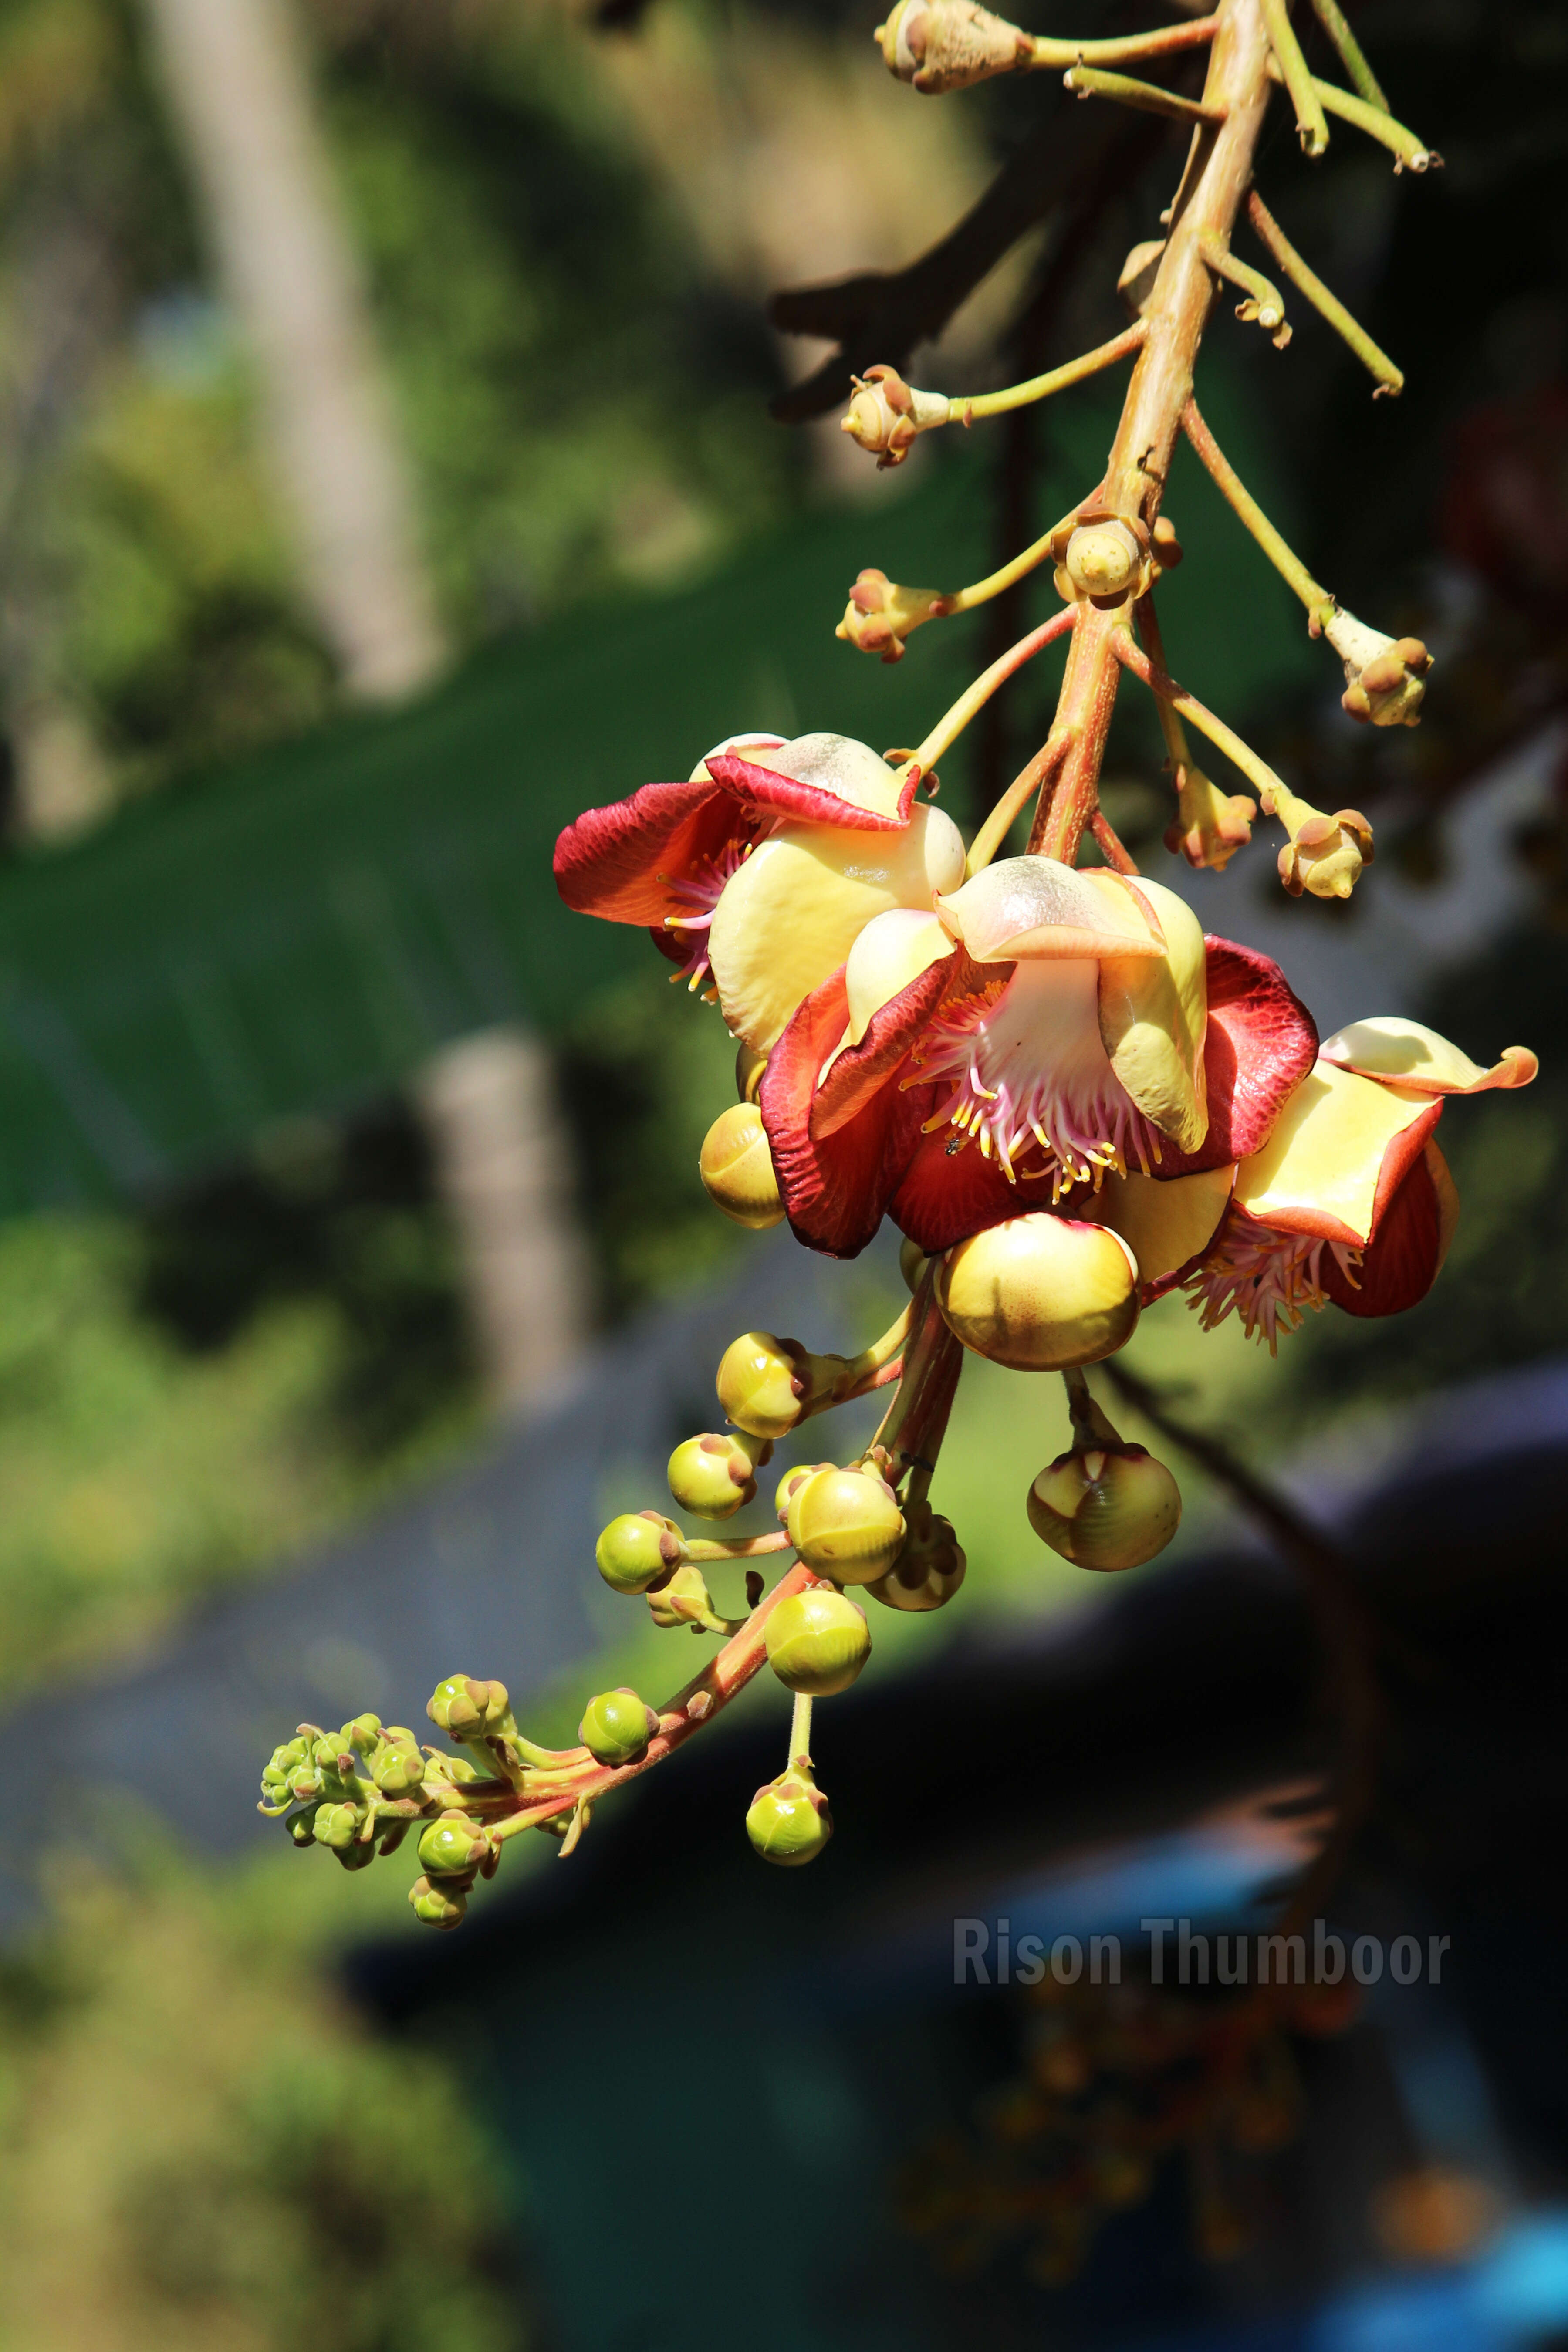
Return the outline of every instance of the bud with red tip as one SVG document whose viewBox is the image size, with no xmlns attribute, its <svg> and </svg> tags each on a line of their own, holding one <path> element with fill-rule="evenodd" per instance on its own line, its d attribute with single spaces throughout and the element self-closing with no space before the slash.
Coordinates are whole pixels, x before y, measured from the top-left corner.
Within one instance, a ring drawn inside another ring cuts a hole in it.
<svg viewBox="0 0 1568 2352">
<path fill-rule="evenodd" d="M 669 1457 L 668 1475 L 672 1497 L 681 1508 L 700 1517 L 721 1521 L 731 1517 L 756 1495 L 756 1467 L 771 1454 L 771 1442 L 730 1432 L 710 1433 L 687 1440 Z"/>
<path fill-rule="evenodd" d="M 1343 661 L 1347 686 L 1341 701 L 1348 715 L 1361 722 L 1381 727 L 1418 725 L 1426 677 L 1434 662 L 1423 640 L 1409 635 L 1395 640 L 1359 621 L 1354 615 L 1337 608 L 1323 626 L 1323 633 Z"/>
<path fill-rule="evenodd" d="M 858 574 L 845 614 L 835 633 L 861 650 L 878 654 L 885 664 L 901 660 L 909 635 L 930 619 L 944 615 L 952 607 L 952 598 L 935 590 L 908 589 L 890 582 L 884 572 L 872 566 Z"/>
<path fill-rule="evenodd" d="M 824 1849 L 834 1831 L 826 1799 L 817 1788 L 809 1765 L 801 1760 L 758 1790 L 746 1817 L 746 1831 L 753 1848 L 762 1858 L 784 1867 L 799 1867 L 815 1859 Z"/>
</svg>

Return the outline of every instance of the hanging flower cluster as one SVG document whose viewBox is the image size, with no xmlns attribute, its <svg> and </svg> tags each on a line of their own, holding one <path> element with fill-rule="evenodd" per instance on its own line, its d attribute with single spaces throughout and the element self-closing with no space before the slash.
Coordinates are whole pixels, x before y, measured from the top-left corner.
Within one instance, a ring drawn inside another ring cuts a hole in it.
<svg viewBox="0 0 1568 2352">
<path fill-rule="evenodd" d="M 1337 10 L 1331 17 L 1356 96 L 1308 73 L 1282 0 L 1222 0 L 1213 16 L 1100 43 L 1036 39 L 966 0 L 902 0 L 879 36 L 892 71 L 931 94 L 1002 73 L 1063 66 L 1070 89 L 1175 118 L 1194 141 L 1165 237 L 1133 253 L 1121 277 L 1132 324 L 1097 351 L 1028 383 L 966 399 L 919 392 L 885 366 L 859 379 L 843 428 L 883 465 L 901 462 L 919 434 L 1005 412 L 1130 359 L 1131 380 L 1104 474 L 1066 518 L 993 577 L 955 592 L 909 589 L 863 570 L 838 635 L 891 661 L 916 630 L 988 600 L 1033 567 L 1050 566 L 1061 608 L 976 679 L 912 752 L 886 756 L 834 733 L 731 735 L 680 781 L 654 782 L 568 825 L 554 855 L 559 892 L 582 915 L 644 928 L 686 984 L 713 1003 L 737 1043 L 737 1100 L 713 1121 L 700 1168 L 717 1207 L 753 1230 L 784 1221 L 811 1250 L 849 1258 L 891 1219 L 911 1297 L 891 1329 L 850 1359 L 763 1331 L 739 1336 L 716 1370 L 724 1426 L 687 1439 L 669 1460 L 669 1494 L 686 1517 L 722 1523 L 752 1499 L 774 1443 L 850 1398 L 889 1390 L 882 1423 L 855 1459 L 791 1468 L 776 1488 L 776 1528 L 738 1542 L 699 1537 L 655 1508 L 617 1517 L 598 1540 L 597 1569 L 615 1591 L 646 1597 L 656 1624 L 720 1639 L 718 1653 L 662 1709 L 623 1689 L 591 1698 L 574 1748 L 543 1749 L 521 1735 L 501 1685 L 459 1675 L 440 1685 L 427 1709 L 456 1755 L 363 1716 L 335 1734 L 305 1726 L 267 1768 L 263 1806 L 354 1867 L 418 1831 L 417 1916 L 449 1927 L 510 1835 L 537 1827 L 575 1846 L 599 1798 L 679 1747 L 766 1664 L 795 1697 L 786 1769 L 755 1796 L 746 1829 L 765 1860 L 799 1865 L 823 1850 L 833 1824 L 809 1755 L 812 1704 L 852 1684 L 871 1650 L 869 1602 L 916 1612 L 942 1607 L 963 1581 L 964 1552 L 928 1494 L 965 1357 L 1066 1376 L 1074 1444 L 1037 1475 L 1023 1506 L 1042 1541 L 1086 1570 L 1116 1572 L 1153 1557 L 1176 1529 L 1181 1498 L 1169 1471 L 1120 1435 L 1089 1391 L 1084 1369 L 1123 1349 L 1151 1303 L 1183 1289 L 1209 1329 L 1231 1314 L 1271 1349 L 1314 1309 L 1381 1317 L 1414 1305 L 1438 1275 L 1458 1208 L 1436 1136 L 1447 1098 L 1529 1082 L 1535 1057 L 1511 1046 L 1488 1069 L 1411 1020 L 1371 1016 L 1321 1042 L 1311 1015 L 1272 960 L 1203 929 L 1177 891 L 1140 873 L 1098 805 L 1100 771 L 1120 684 L 1130 674 L 1154 696 L 1175 800 L 1166 845 L 1194 866 L 1225 869 L 1262 813 L 1280 824 L 1279 880 L 1292 895 L 1346 898 L 1374 854 L 1363 815 L 1315 810 L 1167 672 L 1155 602 L 1182 550 L 1161 499 L 1183 434 L 1344 665 L 1347 715 L 1373 725 L 1415 724 L 1431 663 L 1425 646 L 1368 628 L 1311 577 L 1235 476 L 1193 400 L 1194 362 L 1222 284 L 1283 349 L 1284 298 L 1230 243 L 1243 216 L 1283 273 L 1343 334 L 1385 393 L 1400 374 L 1301 260 L 1250 185 L 1273 89 L 1283 84 L 1308 153 L 1321 152 L 1332 112 L 1421 172 L 1438 161 L 1391 116 Z M 937 761 L 1001 685 L 1056 638 L 1068 641 L 1062 690 L 1048 739 L 967 843 L 934 801 Z M 1202 100 L 1105 68 L 1208 48 Z M 1223 793 L 1193 761 L 1190 726 L 1231 761 L 1252 793 Z M 723 1615 L 706 1581 L 714 1563 L 742 1565 L 745 1612 Z M 1032 806 L 1024 851 L 1001 854 Z"/>
</svg>

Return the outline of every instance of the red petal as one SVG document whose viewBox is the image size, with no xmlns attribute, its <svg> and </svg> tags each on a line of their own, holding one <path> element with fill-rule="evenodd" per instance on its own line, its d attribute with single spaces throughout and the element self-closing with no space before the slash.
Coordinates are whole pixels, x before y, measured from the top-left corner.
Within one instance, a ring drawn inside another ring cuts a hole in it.
<svg viewBox="0 0 1568 2352">
<path fill-rule="evenodd" d="M 708 758 L 709 773 L 749 804 L 793 821 L 860 830 L 895 831 L 906 829 L 910 823 L 920 772 L 912 769 L 902 786 L 896 817 L 873 813 L 824 790 L 776 773 L 731 752 Z"/>
<path fill-rule="evenodd" d="M 654 927 L 680 907 L 659 877 L 679 877 L 706 857 L 718 856 L 742 827 L 742 814 L 731 793 L 705 781 L 646 784 L 627 800 L 585 813 L 560 834 L 552 860 L 558 891 L 567 905 L 577 911 L 616 921 Z"/>
<path fill-rule="evenodd" d="M 1249 1156 L 1266 1142 L 1286 1100 L 1311 1072 L 1317 1054 L 1318 1032 L 1311 1016 L 1271 958 L 1219 938 L 1205 937 L 1208 1014 L 1205 1055 L 1209 1125 L 1203 1146 L 1188 1155 L 1162 1139 L 1160 1162 L 1151 1172 L 1164 1179 L 1220 1166 Z"/>
<path fill-rule="evenodd" d="M 793 1231 L 810 1247 L 839 1257 L 854 1256 L 871 1240 L 881 1221 L 888 1200 L 919 1136 L 929 1088 L 903 1091 L 885 1074 L 830 1136 L 812 1133 L 818 1073 L 847 1024 L 847 995 L 843 966 L 804 1002 L 769 1056 L 758 1098 L 780 1188 Z M 883 1039 L 889 1032 L 903 1036 L 899 998 L 876 1015 L 856 1054 L 864 1068 L 888 1069 Z M 921 989 L 930 975 L 922 973 L 903 995 Z"/>
<path fill-rule="evenodd" d="M 1357 1317 L 1376 1318 L 1402 1312 L 1424 1297 L 1436 1278 L 1442 1259 L 1441 1203 L 1427 1162 L 1426 1145 L 1435 1123 L 1421 1119 L 1397 1138 L 1385 1157 L 1374 1205 L 1373 1234 L 1352 1279 L 1344 1274 L 1330 1250 L 1324 1251 L 1321 1278 L 1324 1291 L 1340 1307 Z M 1405 1148 L 1412 1135 L 1420 1137 L 1414 1150 Z"/>
<path fill-rule="evenodd" d="M 996 1160 L 983 1154 L 976 1143 L 963 1141 L 951 1126 L 923 1137 L 889 1204 L 896 1223 L 930 1255 L 991 1225 L 1013 1217 L 1052 1207 L 1050 1175 L 1009 1183 Z M 931 1117 L 930 1100 L 939 1089 L 918 1089 Z"/>
<path fill-rule="evenodd" d="M 955 964 L 969 965 L 963 950 L 938 960 L 875 1013 L 860 1043 L 840 1053 L 816 1092 L 810 1110 L 810 1131 L 816 1140 L 824 1141 L 834 1135 L 866 1106 L 873 1093 L 900 1068 L 923 1027 L 952 988 Z"/>
</svg>

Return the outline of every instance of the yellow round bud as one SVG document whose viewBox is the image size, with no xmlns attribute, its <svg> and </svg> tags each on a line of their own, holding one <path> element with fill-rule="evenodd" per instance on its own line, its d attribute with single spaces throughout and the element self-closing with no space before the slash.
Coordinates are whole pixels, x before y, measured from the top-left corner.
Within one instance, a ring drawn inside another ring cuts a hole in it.
<svg viewBox="0 0 1568 2352">
<path fill-rule="evenodd" d="M 832 1463 L 820 1462 L 815 1464 L 796 1465 L 784 1473 L 775 1490 L 774 1503 L 780 1527 L 787 1527 L 790 1502 L 796 1488 L 817 1471 L 836 1467 Z"/>
<path fill-rule="evenodd" d="M 1183 1510 L 1179 1487 L 1168 1468 L 1135 1444 L 1119 1451 L 1073 1451 L 1059 1457 L 1038 1475 L 1029 1491 L 1026 1507 L 1030 1523 L 1042 1540 L 1076 1565 L 1095 1571 L 1112 1572 L 1140 1565 L 1163 1550 L 1175 1533 Z"/>
<path fill-rule="evenodd" d="M 783 1866 L 800 1866 L 816 1858 L 832 1836 L 833 1822 L 826 1801 L 807 1770 L 796 1765 L 758 1790 L 745 1819 L 748 1837 L 760 1857 Z"/>
<path fill-rule="evenodd" d="M 1137 1264 L 1129 1246 L 1111 1229 L 1036 1212 L 987 1228 L 949 1251 L 938 1273 L 937 1297 L 943 1317 L 965 1347 L 994 1361 L 1020 1370 L 1054 1370 L 1097 1361 L 1122 1348 L 1135 1328 L 1139 1314 Z"/>
<path fill-rule="evenodd" d="M 765 1440 L 760 1446 L 753 1440 L 751 1449 L 732 1433 L 710 1433 L 684 1441 L 670 1455 L 667 1472 L 672 1497 L 679 1507 L 695 1516 L 714 1520 L 727 1519 L 756 1496 L 755 1460 L 772 1451 Z"/>
<path fill-rule="evenodd" d="M 830 1467 L 820 1470 L 796 1487 L 790 1500 L 787 1520 L 788 1537 L 803 1561 L 840 1584 L 866 1584 L 882 1576 L 896 1559 L 905 1536 L 905 1522 L 892 1491 L 880 1477 L 862 1470 Z"/>
<path fill-rule="evenodd" d="M 754 1102 L 745 1101 L 728 1108 L 714 1121 L 702 1143 L 699 1164 L 700 1178 L 711 1200 L 733 1222 L 753 1230 L 763 1230 L 781 1223 L 784 1213 L 761 1114 Z"/>
<path fill-rule="evenodd" d="M 721 1360 L 716 1379 L 717 1396 L 728 1417 L 741 1429 L 757 1436 L 779 1439 L 797 1424 L 810 1396 L 810 1360 L 806 1350 L 796 1341 L 780 1339 L 770 1333 L 752 1331 L 732 1341 Z"/>
<path fill-rule="evenodd" d="M 1075 589 L 1083 595 L 1098 598 L 1122 597 L 1136 584 L 1144 564 L 1142 551 L 1131 529 L 1119 520 L 1081 526 L 1069 537 L 1063 565 Z"/>
<path fill-rule="evenodd" d="M 820 1588 L 793 1595 L 779 1604 L 769 1618 L 764 1634 L 768 1660 L 775 1675 L 790 1690 L 814 1697 L 834 1696 L 854 1683 L 870 1653 L 871 1640 L 864 1612 L 840 1592 Z"/>
<path fill-rule="evenodd" d="M 910 1502 L 905 1508 L 907 1532 L 904 1543 L 888 1573 L 866 1588 L 871 1597 L 897 1610 L 924 1612 L 942 1607 L 957 1591 L 966 1574 L 966 1559 L 949 1519 L 932 1512 L 928 1501 Z"/>
<path fill-rule="evenodd" d="M 596 1544 L 595 1559 L 602 1577 L 614 1590 L 629 1594 L 642 1593 L 682 1562 L 685 1540 L 677 1524 L 652 1511 L 617 1516 L 602 1532 Z"/>
<path fill-rule="evenodd" d="M 913 1240 L 906 1237 L 900 1245 L 899 1260 L 900 1275 L 911 1295 L 917 1290 L 929 1263 L 927 1255 Z"/>
</svg>

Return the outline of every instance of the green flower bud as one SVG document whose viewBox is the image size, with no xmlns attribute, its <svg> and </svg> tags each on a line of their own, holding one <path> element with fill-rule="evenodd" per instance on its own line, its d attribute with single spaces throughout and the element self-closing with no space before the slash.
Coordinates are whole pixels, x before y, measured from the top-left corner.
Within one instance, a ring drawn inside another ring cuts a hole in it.
<svg viewBox="0 0 1568 2352">
<path fill-rule="evenodd" d="M 950 1521 L 932 1511 L 930 1503 L 920 1499 L 904 1507 L 907 1533 L 903 1546 L 887 1574 L 866 1587 L 870 1595 L 887 1605 L 907 1612 L 928 1612 L 943 1606 L 961 1588 L 966 1570 L 966 1559 Z"/>
<path fill-rule="evenodd" d="M 379 1717 L 372 1713 L 363 1713 L 343 1726 L 339 1736 L 340 1748 L 368 1757 L 382 1737 L 382 1725 Z"/>
<path fill-rule="evenodd" d="M 599 1763 L 615 1768 L 631 1762 L 644 1753 L 658 1727 L 658 1717 L 631 1688 L 622 1686 L 590 1698 L 579 1727 L 578 1738 Z"/>
<path fill-rule="evenodd" d="M 831 1696 L 847 1688 L 857 1678 L 870 1653 L 871 1639 L 863 1611 L 841 1593 L 819 1588 L 790 1596 L 777 1606 L 768 1619 L 764 1636 L 768 1660 L 775 1675 L 792 1691 L 815 1697 Z"/>
<path fill-rule="evenodd" d="M 394 1798 L 410 1794 L 423 1788 L 428 1763 L 409 1734 L 386 1741 L 376 1749 L 371 1761 L 371 1775 L 376 1788 L 384 1794 Z"/>
<path fill-rule="evenodd" d="M 668 1581 L 647 1595 L 654 1622 L 664 1630 L 686 1624 L 700 1630 L 724 1630 L 714 1610 L 710 1594 L 700 1568 L 689 1564 L 677 1570 Z"/>
<path fill-rule="evenodd" d="M 1169 1470 L 1140 1445 L 1132 1444 L 1117 1451 L 1094 1449 L 1065 1453 L 1038 1475 L 1029 1490 L 1026 1513 L 1037 1534 L 1060 1555 L 1085 1570 L 1110 1573 L 1137 1566 L 1157 1555 L 1170 1541 L 1181 1519 L 1180 1489 Z"/>
<path fill-rule="evenodd" d="M 840 1356 L 813 1356 L 797 1341 L 754 1331 L 742 1335 L 724 1351 L 716 1378 L 717 1393 L 726 1414 L 739 1428 L 759 1437 L 776 1439 L 785 1435 L 826 1397 L 847 1363 Z"/>
<path fill-rule="evenodd" d="M 685 1441 L 669 1456 L 668 1474 L 671 1496 L 679 1507 L 700 1517 L 715 1520 L 728 1519 L 756 1495 L 755 1465 L 773 1451 L 768 1441 L 748 1440 L 730 1432 L 703 1434 Z"/>
<path fill-rule="evenodd" d="M 746 1816 L 746 1832 L 753 1848 L 762 1858 L 785 1867 L 800 1866 L 816 1858 L 832 1836 L 833 1825 L 826 1797 L 817 1790 L 808 1769 L 795 1765 L 757 1791 Z"/>
<path fill-rule="evenodd" d="M 292 1842 L 298 1847 L 305 1847 L 314 1843 L 314 1822 L 319 1809 L 313 1806 L 294 1814 L 286 1824 Z"/>
<path fill-rule="evenodd" d="M 422 1876 L 415 1881 L 409 1891 L 409 1899 L 417 1917 L 423 1922 L 445 1929 L 455 1927 L 461 1922 L 467 1909 L 467 1898 L 464 1893 L 434 1885 L 428 1878 Z"/>
<path fill-rule="evenodd" d="M 595 1547 L 595 1559 L 601 1576 L 614 1590 L 627 1594 L 643 1593 L 680 1564 L 684 1555 L 684 1538 L 677 1524 L 656 1512 L 619 1515 L 602 1531 Z"/>
<path fill-rule="evenodd" d="M 795 1489 L 816 1471 L 831 1469 L 837 1465 L 826 1461 L 814 1464 L 795 1465 L 784 1473 L 775 1490 L 774 1502 L 780 1527 L 787 1527 L 789 1506 Z"/>
<path fill-rule="evenodd" d="M 352 1803 L 322 1804 L 315 1813 L 313 1827 L 314 1841 L 335 1850 L 344 1850 L 354 1842 L 365 1818 L 363 1809 Z"/>
<path fill-rule="evenodd" d="M 877 1580 L 890 1568 L 903 1542 L 906 1526 L 891 1488 L 879 1477 L 865 1470 L 832 1468 L 819 1471 L 795 1489 L 789 1505 L 787 1532 L 802 1560 L 837 1582 L 860 1584 Z"/>
<path fill-rule="evenodd" d="M 491 1848 L 489 1835 L 478 1823 L 457 1812 L 447 1812 L 427 1826 L 421 1836 L 417 1851 L 419 1862 L 432 1877 L 468 1875 L 486 1859 Z"/>
<path fill-rule="evenodd" d="M 443 1680 L 426 1705 L 426 1714 L 437 1726 L 458 1739 L 476 1739 L 504 1727 L 510 1716 L 510 1697 L 504 1683 L 458 1675 Z"/>
<path fill-rule="evenodd" d="M 275 1816 L 283 1813 L 294 1801 L 293 1780 L 297 1772 L 310 1762 L 312 1743 L 307 1738 L 297 1736 L 276 1748 L 261 1772 L 259 1809 Z"/>
<path fill-rule="evenodd" d="M 724 1111 L 708 1130 L 700 1153 L 699 1173 L 709 1196 L 728 1218 L 752 1230 L 764 1230 L 783 1221 L 784 1210 L 760 1110 L 752 1102 L 742 1102 Z"/>
<path fill-rule="evenodd" d="M 360 1843 L 356 1841 L 345 1846 L 334 1846 L 331 1849 L 340 1864 L 350 1871 L 356 1871 L 368 1867 L 376 1856 L 376 1845 L 372 1842 Z"/>
</svg>

